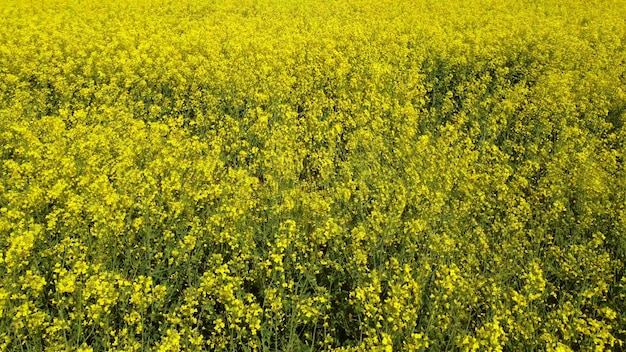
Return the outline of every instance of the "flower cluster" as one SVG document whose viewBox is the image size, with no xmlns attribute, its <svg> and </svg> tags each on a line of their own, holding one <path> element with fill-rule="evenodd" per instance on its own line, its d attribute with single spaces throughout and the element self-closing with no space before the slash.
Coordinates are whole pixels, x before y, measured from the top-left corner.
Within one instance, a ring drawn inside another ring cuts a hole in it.
<svg viewBox="0 0 626 352">
<path fill-rule="evenodd" d="M 626 31 L 626 2 L 617 0 L 558 1 L 304 0 L 128 0 L 0 1 L 0 351 L 34 350 L 41 351 L 220 351 L 319 350 L 599 351 L 622 348 L 626 335 Z"/>
</svg>

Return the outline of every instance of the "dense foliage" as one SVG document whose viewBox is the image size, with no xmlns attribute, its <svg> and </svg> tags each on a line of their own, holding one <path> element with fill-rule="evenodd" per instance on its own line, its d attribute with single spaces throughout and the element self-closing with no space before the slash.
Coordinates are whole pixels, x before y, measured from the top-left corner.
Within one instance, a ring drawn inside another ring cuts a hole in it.
<svg viewBox="0 0 626 352">
<path fill-rule="evenodd" d="M 554 351 L 620 349 L 626 336 L 626 127 L 626 2 L 621 0 L 519 1 L 477 0 L 218 0 L 66 0 L 0 1 L 0 348 L 7 351 L 276 350 L 371 350 Z"/>
</svg>

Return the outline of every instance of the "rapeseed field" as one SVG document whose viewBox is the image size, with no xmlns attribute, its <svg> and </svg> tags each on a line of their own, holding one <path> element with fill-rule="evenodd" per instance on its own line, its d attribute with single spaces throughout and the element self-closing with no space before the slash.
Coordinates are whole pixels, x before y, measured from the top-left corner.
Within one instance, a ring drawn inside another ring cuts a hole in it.
<svg viewBox="0 0 626 352">
<path fill-rule="evenodd" d="M 623 351 L 626 329 L 626 2 L 622 0 L 377 0 L 0 0 L 0 351 Z"/>
</svg>

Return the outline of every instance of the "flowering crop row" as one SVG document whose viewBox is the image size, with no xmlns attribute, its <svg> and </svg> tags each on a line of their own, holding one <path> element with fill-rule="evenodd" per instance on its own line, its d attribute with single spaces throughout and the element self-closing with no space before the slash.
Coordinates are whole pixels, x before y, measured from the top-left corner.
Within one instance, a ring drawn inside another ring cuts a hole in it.
<svg viewBox="0 0 626 352">
<path fill-rule="evenodd" d="M 322 350 L 597 351 L 621 348 L 626 336 L 626 25 L 626 2 L 619 0 L 558 1 L 436 0 L 183 0 L 1 0 L 0 5 L 0 351 L 193 351 Z"/>
</svg>

